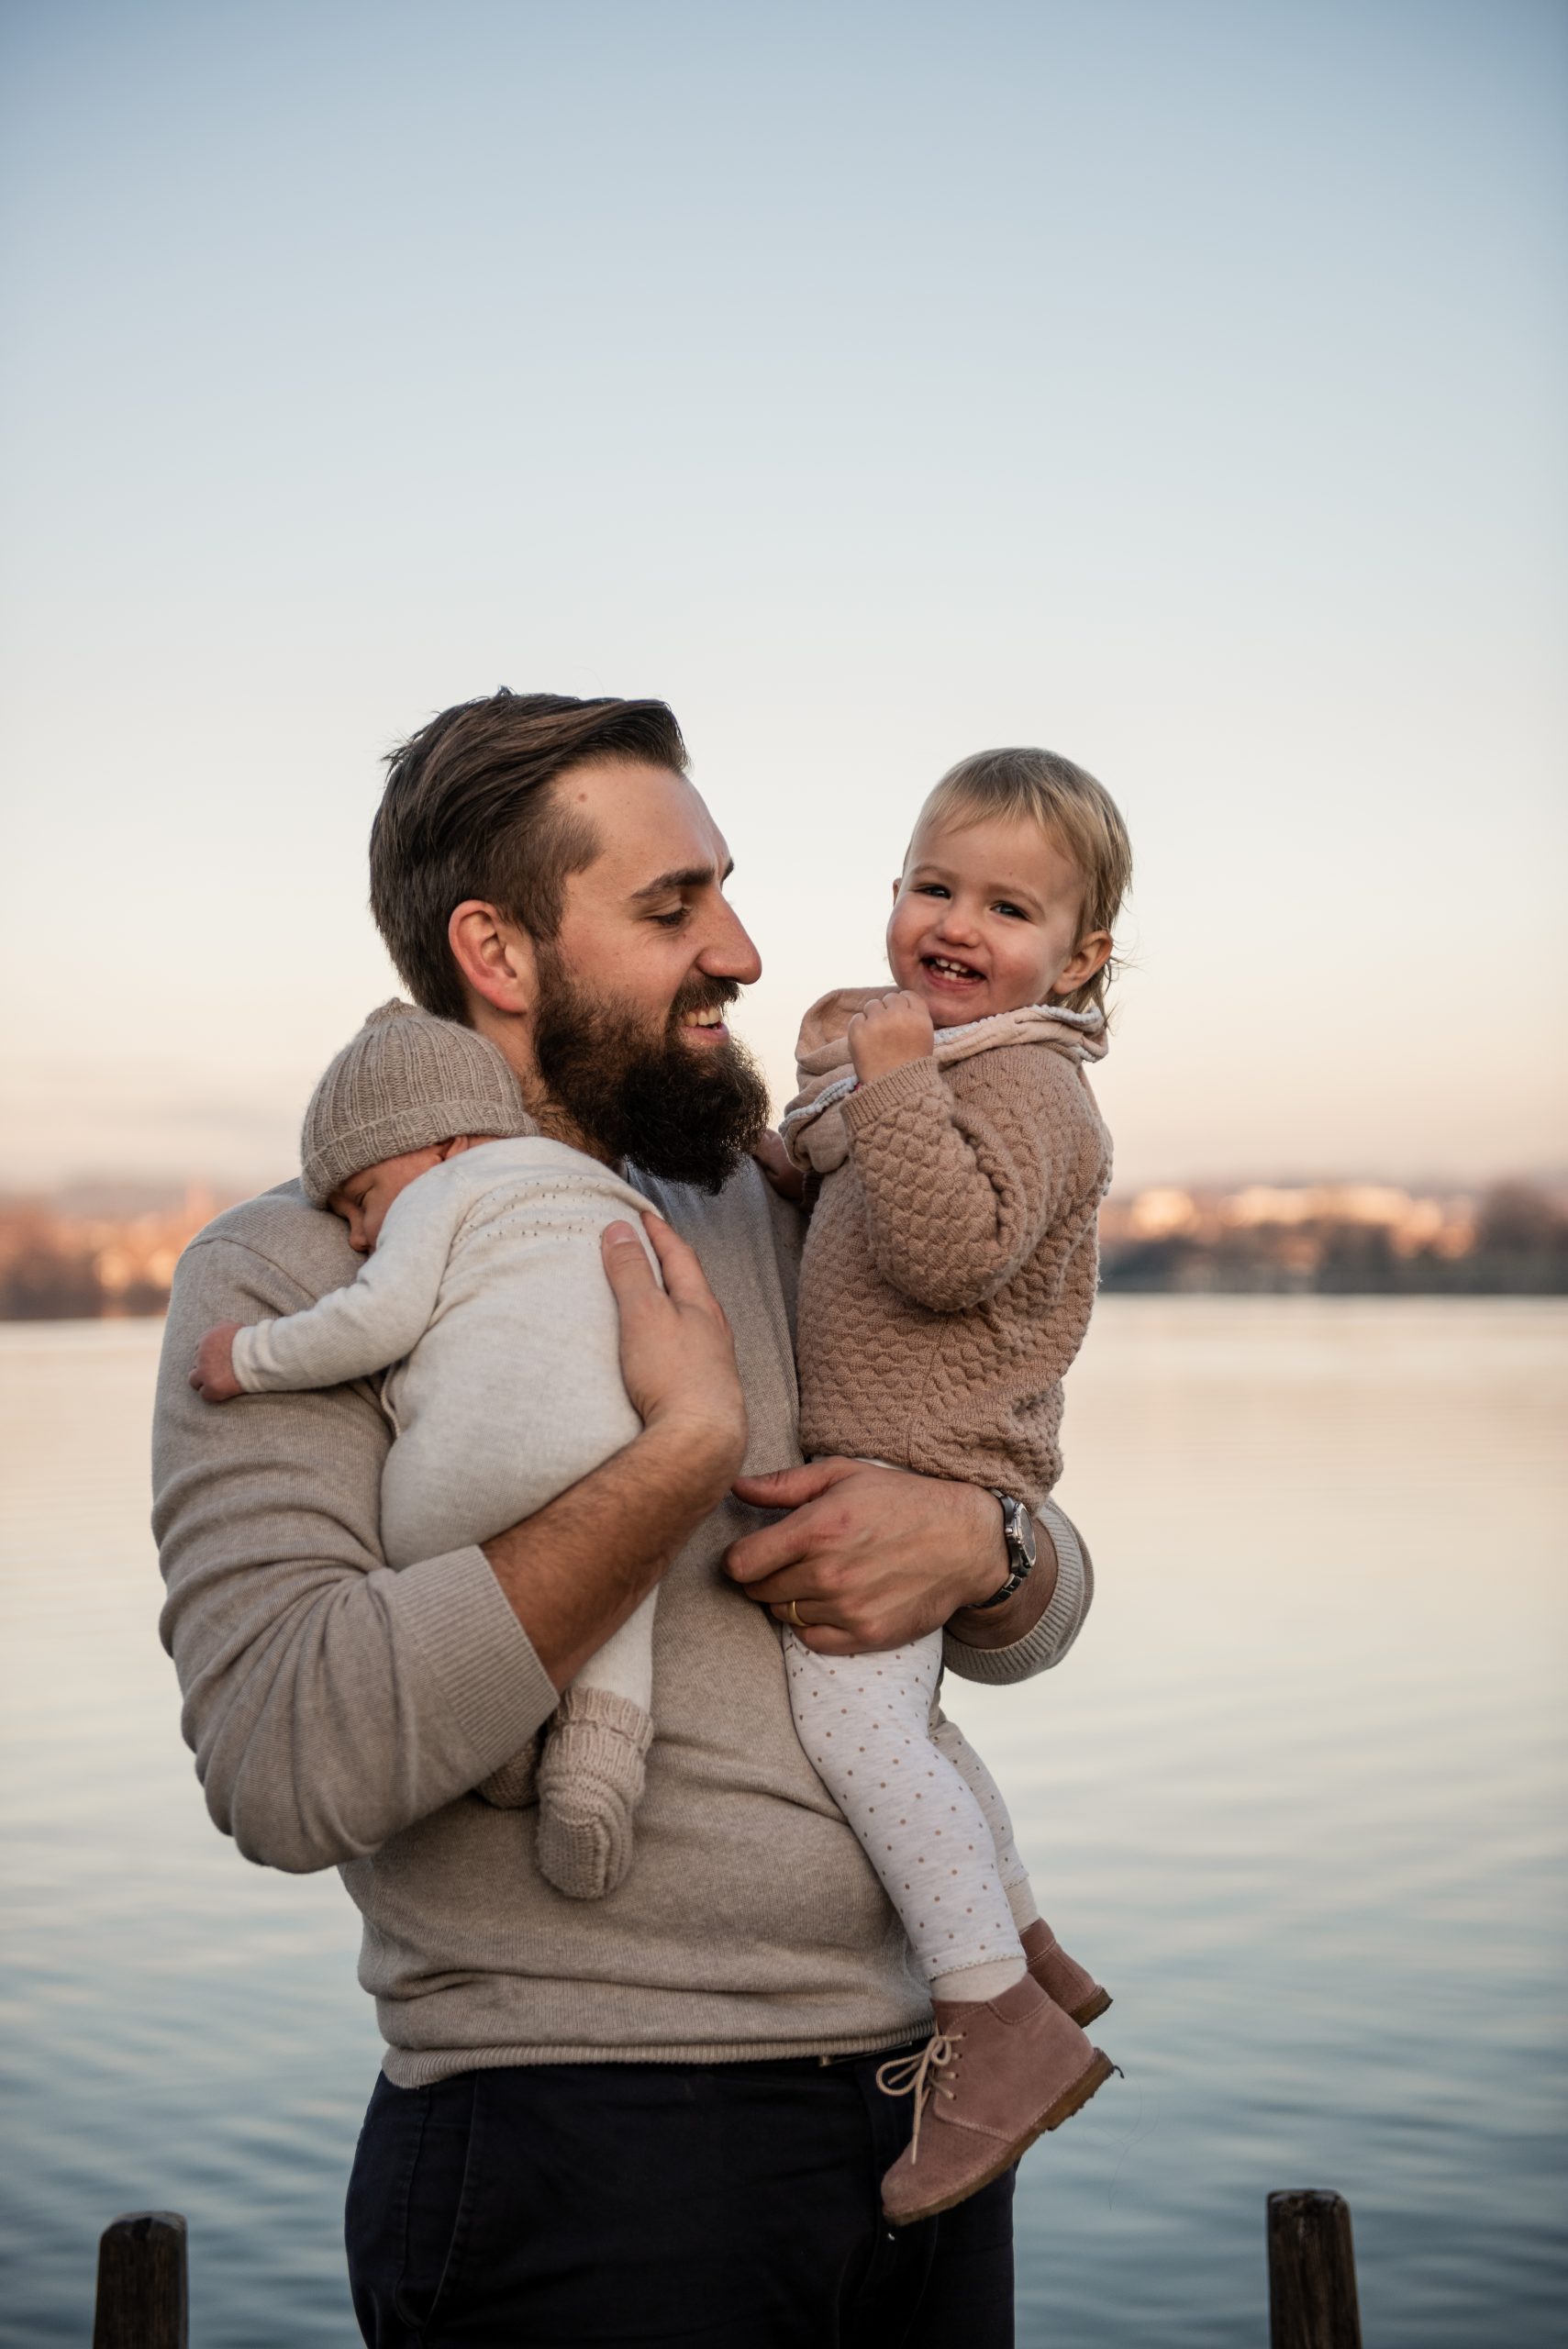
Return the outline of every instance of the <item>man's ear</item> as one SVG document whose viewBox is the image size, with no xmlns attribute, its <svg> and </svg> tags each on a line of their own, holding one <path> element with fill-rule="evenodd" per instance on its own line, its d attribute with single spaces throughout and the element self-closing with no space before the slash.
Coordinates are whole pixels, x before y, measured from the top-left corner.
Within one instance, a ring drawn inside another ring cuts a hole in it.
<svg viewBox="0 0 1568 2349">
<path fill-rule="evenodd" d="M 449 944 L 466 990 L 481 1003 L 510 1017 L 525 1017 L 534 1008 L 538 995 L 537 952 L 531 935 L 506 919 L 492 903 L 468 899 L 456 907 L 449 919 Z"/>
<path fill-rule="evenodd" d="M 1051 991 L 1052 995 L 1069 995 L 1087 983 L 1103 966 L 1112 953 L 1114 941 L 1109 932 L 1100 930 L 1086 934 L 1076 945 L 1072 955 L 1052 984 Z"/>
</svg>

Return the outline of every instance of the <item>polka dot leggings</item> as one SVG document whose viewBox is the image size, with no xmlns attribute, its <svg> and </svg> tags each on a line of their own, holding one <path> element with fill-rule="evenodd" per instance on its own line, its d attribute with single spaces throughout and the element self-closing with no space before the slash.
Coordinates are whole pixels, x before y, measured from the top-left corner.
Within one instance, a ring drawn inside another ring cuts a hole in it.
<svg viewBox="0 0 1568 2349">
<path fill-rule="evenodd" d="M 941 1721 L 937 1742 L 930 1726 L 943 1647 L 940 1631 L 897 1650 L 844 1658 L 820 1655 L 808 1649 L 786 1627 L 784 1644 L 794 1718 L 803 1747 L 872 1861 L 929 1980 L 1017 1954 L 1019 1946 L 1004 1864 L 1024 1881 L 1005 1807 L 991 1777 L 951 1722 Z M 973 1782 L 961 1763 L 973 1765 Z"/>
</svg>

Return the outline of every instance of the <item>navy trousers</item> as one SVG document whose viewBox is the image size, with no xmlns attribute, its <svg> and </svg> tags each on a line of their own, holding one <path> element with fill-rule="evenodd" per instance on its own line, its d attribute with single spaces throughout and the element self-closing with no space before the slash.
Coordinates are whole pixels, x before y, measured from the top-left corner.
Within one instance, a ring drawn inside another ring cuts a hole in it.
<svg viewBox="0 0 1568 2349">
<path fill-rule="evenodd" d="M 377 2082 L 361 2132 L 347 2200 L 347 2243 L 355 2310 L 369 2349 L 562 2349 L 656 2343 L 689 2349 L 1012 2349 L 1012 2174 L 951 2212 L 895 2233 L 880 2217 L 878 2181 L 908 2139 L 912 2106 L 876 2088 L 874 2057 L 697 2065 L 567 2065 L 469 2072 L 417 2091 Z"/>
</svg>

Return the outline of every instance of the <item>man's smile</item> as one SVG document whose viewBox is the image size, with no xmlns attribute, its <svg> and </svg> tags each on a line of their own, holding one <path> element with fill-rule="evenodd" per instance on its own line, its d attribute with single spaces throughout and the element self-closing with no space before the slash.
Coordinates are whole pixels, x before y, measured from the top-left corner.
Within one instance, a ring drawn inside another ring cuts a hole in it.
<svg viewBox="0 0 1568 2349">
<path fill-rule="evenodd" d="M 685 1013 L 681 1023 L 683 1034 L 697 1041 L 700 1049 L 707 1043 L 721 1043 L 728 1041 L 729 1033 L 721 1007 L 715 1006 Z"/>
<path fill-rule="evenodd" d="M 733 1041 L 726 1017 L 727 1009 L 740 997 L 740 986 L 726 979 L 699 973 L 677 992 L 671 1011 L 672 1034 L 678 1033 L 683 1042 L 695 1051 L 717 1049 Z"/>
</svg>

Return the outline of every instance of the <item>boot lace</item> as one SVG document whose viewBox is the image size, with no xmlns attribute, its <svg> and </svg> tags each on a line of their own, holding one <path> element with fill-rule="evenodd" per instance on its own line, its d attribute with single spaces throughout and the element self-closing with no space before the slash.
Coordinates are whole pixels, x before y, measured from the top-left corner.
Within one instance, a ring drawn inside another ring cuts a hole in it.
<svg viewBox="0 0 1568 2349">
<path fill-rule="evenodd" d="M 956 2067 L 956 2045 L 965 2035 L 962 2032 L 951 2033 L 936 2030 L 922 2049 L 879 2065 L 875 2077 L 879 2089 L 890 2096 L 915 2095 L 915 2114 L 910 2147 L 911 2163 L 917 2160 L 921 2121 L 931 2097 L 937 2093 L 951 2101 L 957 2093 L 950 2076 Z"/>
</svg>

